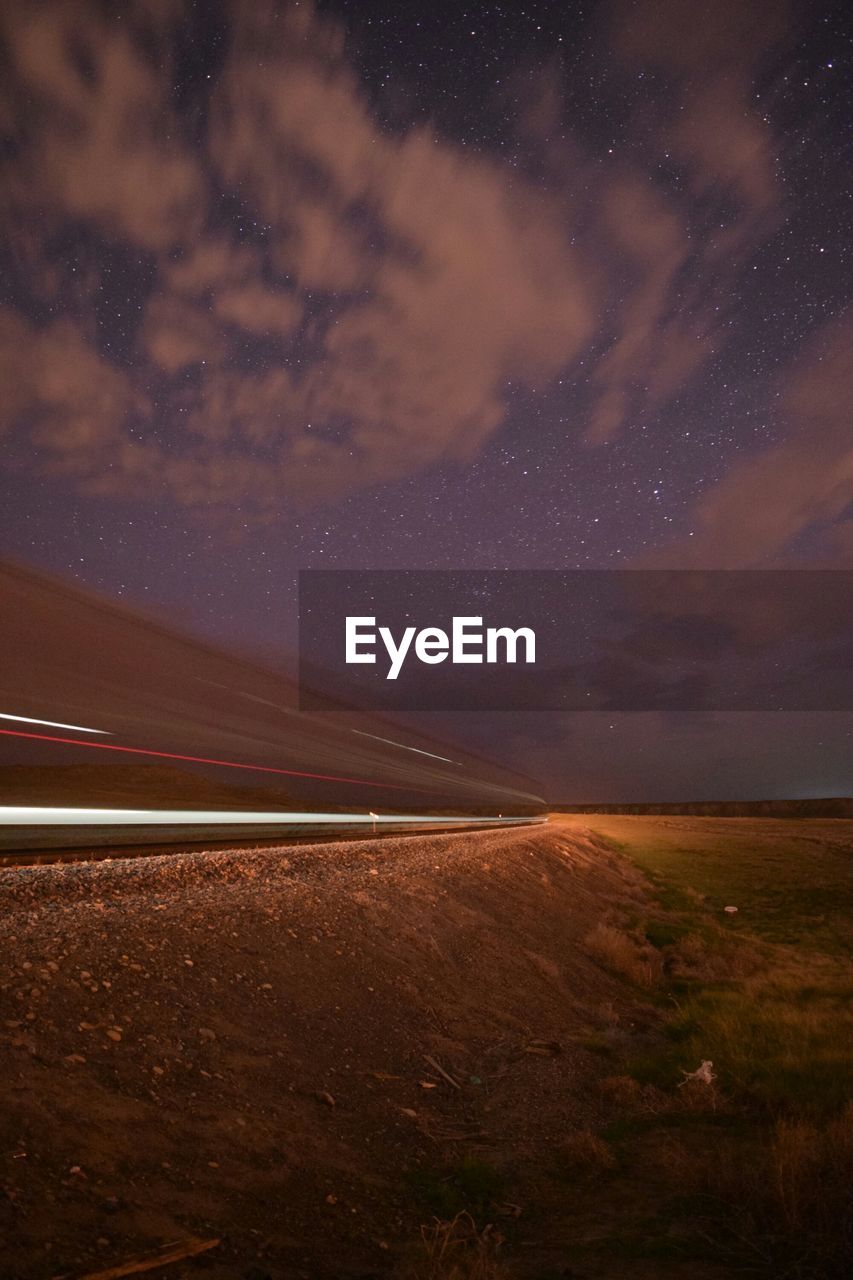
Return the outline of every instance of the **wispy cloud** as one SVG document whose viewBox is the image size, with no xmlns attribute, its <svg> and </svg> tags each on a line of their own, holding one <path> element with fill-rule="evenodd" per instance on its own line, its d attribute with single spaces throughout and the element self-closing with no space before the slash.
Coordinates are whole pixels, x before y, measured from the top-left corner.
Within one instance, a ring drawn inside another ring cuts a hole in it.
<svg viewBox="0 0 853 1280">
<path fill-rule="evenodd" d="M 685 22 L 685 5 L 655 3 L 616 11 L 609 43 L 619 66 L 664 77 L 666 110 L 638 113 L 631 126 L 650 157 L 647 168 L 617 156 L 603 164 L 569 128 L 558 179 L 541 182 L 484 150 L 476 154 L 423 125 L 391 132 L 377 121 L 348 56 L 341 28 L 302 4 L 277 15 L 265 2 L 230 7 L 229 51 L 201 111 L 182 113 L 174 93 L 176 3 L 136 3 L 121 22 L 84 3 L 7 7 L 2 18 L 10 70 L 0 116 L 8 141 L 1 215 L 33 296 L 2 313 L 2 357 L 22 373 L 0 413 L 19 464 L 63 473 L 91 492 L 137 492 L 141 484 L 205 512 L 238 505 L 244 517 L 270 521 L 285 509 L 409 476 L 441 461 L 473 459 L 506 418 L 508 384 L 538 389 L 560 374 L 584 381 L 589 411 L 574 424 L 567 448 L 606 441 L 674 396 L 726 339 L 724 298 L 738 264 L 772 226 L 779 204 L 772 137 L 748 98 L 753 68 L 784 29 L 784 20 L 759 22 L 735 3 L 710 7 L 702 22 Z M 132 339 L 120 359 L 93 321 L 100 287 L 97 245 L 122 246 L 141 266 Z M 561 115 L 561 86 L 552 69 L 543 73 L 544 96 L 524 110 L 529 146 L 535 148 Z M 75 234 L 89 245 L 89 270 L 56 247 Z M 684 169 L 681 189 L 655 180 L 662 157 Z"/>
</svg>

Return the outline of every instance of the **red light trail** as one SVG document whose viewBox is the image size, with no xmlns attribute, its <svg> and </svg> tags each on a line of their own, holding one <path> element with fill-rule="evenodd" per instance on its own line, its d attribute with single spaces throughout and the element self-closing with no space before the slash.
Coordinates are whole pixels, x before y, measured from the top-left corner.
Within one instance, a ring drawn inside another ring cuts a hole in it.
<svg viewBox="0 0 853 1280">
<path fill-rule="evenodd" d="M 428 790 L 414 786 L 403 786 L 382 782 L 375 782 L 347 777 L 292 770 L 270 766 L 263 766 L 183 754 L 72 739 L 12 730 L 0 729 L 0 735 L 31 739 L 81 747 L 207 764 L 230 768 L 304 778 L 401 791 L 415 791 L 422 794 L 432 794 Z"/>
</svg>

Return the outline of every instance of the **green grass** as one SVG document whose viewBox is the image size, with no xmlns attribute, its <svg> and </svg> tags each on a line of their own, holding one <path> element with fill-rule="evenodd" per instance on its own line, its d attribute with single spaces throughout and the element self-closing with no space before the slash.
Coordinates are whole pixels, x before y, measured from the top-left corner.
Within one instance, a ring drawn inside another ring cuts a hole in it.
<svg viewBox="0 0 853 1280">
<path fill-rule="evenodd" d="M 653 818 L 591 815 L 589 821 L 595 830 L 645 871 L 656 887 L 660 904 L 666 911 L 695 913 L 694 893 L 704 896 L 706 911 L 722 919 L 733 932 L 750 932 L 765 939 L 831 954 L 842 954 L 853 942 L 853 850 L 845 821 L 791 820 L 685 819 L 680 823 Z M 726 917 L 722 910 L 727 905 L 738 906 L 737 916 Z"/>
<path fill-rule="evenodd" d="M 806 1010 L 796 1001 L 796 988 L 764 982 L 749 990 L 696 989 L 664 1027 L 664 1042 L 654 1053 L 629 1061 L 628 1071 L 637 1081 L 667 1090 L 679 1085 L 683 1071 L 709 1057 L 729 1097 L 743 1106 L 807 1118 L 831 1117 L 853 1094 L 853 1056 L 848 1047 L 853 1041 L 853 1021 L 849 993 L 842 1002 L 829 992 L 823 1000 L 812 999 Z"/>
<path fill-rule="evenodd" d="M 853 1275 L 853 1219 L 849 1189 L 853 1176 L 853 980 L 849 950 L 853 935 L 853 824 L 843 822 L 688 819 L 591 815 L 581 819 L 649 877 L 654 905 L 643 918 L 634 906 L 623 924 L 627 935 L 644 937 L 660 954 L 663 968 L 653 997 L 656 1008 L 668 1010 L 660 1035 L 613 1067 L 637 1083 L 614 1106 L 600 1134 L 613 1148 L 618 1165 L 615 1222 L 598 1246 L 603 1256 L 666 1257 L 670 1247 L 735 1268 L 739 1274 L 814 1280 Z M 717 1079 L 713 1090 L 679 1088 L 680 1081 L 704 1059 L 712 1060 Z M 638 1206 L 649 1193 L 658 1207 L 657 1217 L 643 1219 Z M 722 909 L 730 903 L 739 909 L 731 917 Z"/>
<path fill-rule="evenodd" d="M 707 819 L 673 825 L 651 818 L 606 818 L 599 833 L 612 841 L 615 827 L 621 851 L 647 873 L 669 915 L 645 922 L 644 935 L 655 947 L 678 958 L 679 942 L 693 937 L 699 950 L 698 972 L 674 980 L 669 993 L 676 1009 L 666 1025 L 665 1041 L 658 1052 L 630 1064 L 630 1072 L 640 1081 L 670 1089 L 703 1058 L 711 1059 L 728 1095 L 745 1105 L 807 1118 L 830 1116 L 853 1094 L 853 982 L 846 945 L 853 913 L 853 856 L 838 824 L 819 822 L 762 823 Z M 740 978 L 737 962 L 749 954 L 757 972 Z M 732 977 L 719 978 L 720 958 L 731 962 Z M 721 908 L 737 904 L 738 914 L 729 918 Z M 703 975 L 702 948 L 707 952 L 709 976 Z"/>
<path fill-rule="evenodd" d="M 651 919 L 645 922 L 643 930 L 646 940 L 654 946 L 659 949 L 671 946 L 689 933 L 689 926 L 671 921 Z"/>
<path fill-rule="evenodd" d="M 407 1174 L 408 1186 L 419 1208 L 440 1219 L 449 1220 L 462 1213 L 469 1214 L 475 1222 L 487 1219 L 495 1203 L 499 1200 L 504 1187 L 504 1176 L 489 1163 L 478 1158 L 470 1157 L 457 1164 L 440 1169 L 420 1166 Z"/>
</svg>

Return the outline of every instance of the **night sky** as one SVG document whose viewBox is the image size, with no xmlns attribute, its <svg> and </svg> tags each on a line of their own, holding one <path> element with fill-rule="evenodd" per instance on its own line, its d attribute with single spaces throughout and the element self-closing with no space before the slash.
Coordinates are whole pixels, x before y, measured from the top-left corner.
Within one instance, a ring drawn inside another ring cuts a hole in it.
<svg viewBox="0 0 853 1280">
<path fill-rule="evenodd" d="M 667 0 L 593 4 L 323 3 L 2 3 L 2 223 L 0 551 L 154 612 L 209 639 L 280 662 L 295 640 L 298 568 L 853 567 L 851 84 L 853 17 L 845 4 Z M 541 777 L 553 798 L 572 801 L 850 794 L 851 716 L 815 714 L 436 717 L 432 727 Z"/>
</svg>

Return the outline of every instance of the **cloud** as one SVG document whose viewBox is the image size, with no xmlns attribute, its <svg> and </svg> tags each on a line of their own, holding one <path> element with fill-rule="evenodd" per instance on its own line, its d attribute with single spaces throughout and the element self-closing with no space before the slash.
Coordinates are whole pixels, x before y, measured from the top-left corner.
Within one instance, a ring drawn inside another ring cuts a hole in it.
<svg viewBox="0 0 853 1280">
<path fill-rule="evenodd" d="M 290 335 L 298 327 L 302 314 L 302 308 L 293 295 L 277 290 L 270 289 L 257 282 L 249 282 L 245 284 L 220 290 L 213 299 L 213 308 L 217 316 L 251 333 Z"/>
<path fill-rule="evenodd" d="M 221 237 L 212 236 L 197 243 L 179 260 L 163 268 L 162 275 L 175 294 L 190 295 L 209 306 L 219 319 L 255 334 L 291 334 L 299 325 L 303 312 L 301 303 L 291 288 L 271 285 L 263 279 L 263 263 L 259 253 L 247 247 L 233 245 Z"/>
<path fill-rule="evenodd" d="M 170 83 L 169 24 L 180 11 L 173 5 L 135 6 L 126 25 L 101 19 L 93 6 L 48 4 L 5 15 L 17 97 L 37 103 L 35 111 L 8 109 L 17 147 L 10 165 L 9 223 L 66 226 L 71 218 L 149 255 L 155 286 L 144 302 L 132 360 L 116 377 L 124 388 L 162 383 L 156 436 L 149 432 L 145 455 L 160 486 L 188 505 L 205 505 L 229 476 L 235 501 L 269 512 L 278 505 L 316 500 L 411 474 L 443 459 L 470 459 L 505 418 L 507 382 L 531 385 L 554 375 L 575 359 L 595 327 L 595 302 L 580 257 L 570 244 L 561 201 L 544 196 L 497 161 L 473 156 L 422 128 L 391 135 L 378 126 L 344 57 L 341 29 L 293 6 L 278 20 L 271 5 L 234 6 L 231 54 L 212 98 L 207 139 L 200 146 L 176 114 Z M 96 414 L 89 429 L 94 466 L 122 441 L 136 461 L 146 421 L 131 391 L 113 399 L 110 422 Z M 90 400 L 82 387 L 77 405 L 67 393 L 68 441 L 63 440 L 56 406 L 40 446 L 64 469 Z M 214 191 L 236 198 L 266 233 L 240 245 L 218 211 Z M 44 400 L 35 384 L 17 425 L 41 418 Z M 125 473 L 135 482 L 137 461 L 129 470 L 113 462 L 103 486 L 119 493 Z M 271 342 L 261 374 L 251 359 L 251 339 Z M 85 358 L 91 367 L 109 368 L 107 354 L 92 345 Z M 310 344 L 311 359 L 302 367 L 287 343 Z M 75 329 L 74 351 L 93 330 L 84 320 Z M 44 343 L 36 342 L 35 364 L 45 355 Z M 250 451 L 262 444 L 262 464 Z"/>
<path fill-rule="evenodd" d="M 750 224 L 775 206 L 780 192 L 773 150 L 773 136 L 768 126 L 749 105 L 750 79 L 729 73 L 715 76 L 710 83 L 694 86 L 689 96 L 689 109 L 668 129 L 666 137 L 678 155 L 691 165 L 691 182 L 696 193 L 702 197 L 713 191 L 732 194 L 739 201 L 742 219 Z M 726 238 L 728 251 L 730 247 L 731 235 Z"/>
<path fill-rule="evenodd" d="M 695 534 L 689 540 L 665 551 L 659 559 L 684 567 L 699 565 L 729 568 L 802 563 L 803 553 L 796 555 L 796 545 L 806 534 L 813 538 L 810 560 L 852 564 L 849 524 L 841 519 L 853 501 L 853 442 L 850 431 L 850 404 L 853 399 L 853 313 L 849 312 L 824 328 L 816 337 L 794 371 L 781 379 L 778 404 L 786 428 L 786 440 L 736 463 L 722 480 L 705 493 L 694 510 Z"/>
<path fill-rule="evenodd" d="M 712 7 L 701 24 L 669 1 L 616 11 L 612 39 L 623 68 L 652 67 L 671 80 L 672 110 L 651 121 L 641 111 L 630 126 L 652 159 L 645 170 L 626 157 L 603 167 L 575 135 L 562 147 L 560 171 L 544 182 L 484 151 L 475 153 L 423 125 L 391 131 L 380 124 L 349 61 L 342 24 L 319 17 L 309 4 L 231 3 L 223 64 L 192 111 L 178 110 L 175 29 L 187 14 L 179 0 L 139 0 L 111 19 L 98 4 L 46 2 L 2 13 L 10 69 L 0 119 L 6 139 L 0 214 L 31 297 L 6 325 L 7 360 L 18 359 L 21 325 L 29 334 L 31 376 L 0 412 L 22 450 L 29 437 L 32 467 L 75 475 L 85 487 L 119 495 L 137 489 L 143 472 L 155 490 L 204 513 L 229 503 L 247 518 L 275 520 L 277 513 L 475 457 L 506 419 L 508 386 L 536 389 L 583 366 L 590 411 L 575 424 L 575 437 L 599 443 L 663 406 L 724 342 L 724 296 L 739 265 L 764 234 L 778 203 L 771 137 L 748 100 L 751 71 L 785 24 L 760 24 L 735 4 Z M 90 266 L 119 252 L 134 267 L 137 293 L 122 305 L 134 317 L 116 342 L 95 311 L 116 286 Z M 560 85 L 553 65 L 545 69 L 538 105 L 521 115 L 532 161 L 560 120 Z M 652 176 L 665 152 L 685 166 L 685 184 L 677 190 Z M 60 398 L 45 399 L 52 359 L 67 378 Z M 726 200 L 733 206 L 725 225 L 695 215 Z M 61 341 L 92 381 L 73 377 Z"/>
<path fill-rule="evenodd" d="M 6 7 L 0 19 L 12 69 L 4 99 L 7 132 L 16 142 L 16 162 L 6 174 L 12 188 L 7 202 L 22 218 L 37 208 L 61 216 L 96 220 L 108 232 L 149 250 L 164 250 L 197 232 L 204 198 L 202 173 L 191 152 L 177 140 L 169 100 L 169 79 L 152 59 L 144 58 L 130 28 L 118 22 L 100 21 L 93 6 L 74 3 Z"/>
<path fill-rule="evenodd" d="M 224 352 L 224 342 L 220 330 L 208 314 L 179 297 L 156 295 L 148 301 L 140 339 L 151 360 L 169 375 L 191 366 L 218 360 Z"/>
<path fill-rule="evenodd" d="M 223 235 L 211 235 L 188 246 L 177 260 L 163 263 L 160 274 L 169 287 L 177 292 L 201 295 L 225 285 L 233 285 L 255 275 L 260 269 L 257 253 L 248 247 L 235 245 Z"/>
<path fill-rule="evenodd" d="M 45 456 L 59 463 L 62 470 L 85 475 L 94 452 L 106 445 L 115 448 L 122 440 L 122 425 L 133 413 L 146 411 L 144 398 L 124 375 L 95 353 L 86 338 L 70 321 L 62 320 L 38 330 L 8 307 L 0 309 L 0 367 L 3 387 L 9 389 L 0 409 L 0 427 L 11 428 L 24 415 L 28 420 L 30 442 Z M 12 447 L 19 443 L 13 436 Z"/>
<path fill-rule="evenodd" d="M 266 220 L 276 228 L 276 263 L 305 289 L 360 296 L 338 312 L 304 385 L 311 417 L 351 420 L 352 428 L 339 460 L 351 476 L 386 480 L 443 457 L 471 457 L 505 416 L 503 388 L 509 379 L 527 382 L 554 375 L 577 355 L 593 328 L 592 302 L 581 262 L 569 244 L 557 207 L 492 161 L 467 155 L 421 128 L 399 136 L 385 133 L 373 122 L 358 86 L 346 67 L 314 61 L 269 63 L 259 69 L 253 50 L 235 59 L 226 78 L 212 149 L 226 181 L 250 192 Z M 265 150 L 256 147 L 257 121 L 265 122 Z M 320 450 L 323 466 L 336 462 L 333 450 Z M 314 449 L 305 440 L 307 465 Z"/>
<path fill-rule="evenodd" d="M 654 78 L 654 100 L 636 112 L 635 130 L 655 164 L 683 168 L 684 197 L 624 164 L 596 192 L 596 200 L 630 277 L 616 309 L 614 337 L 595 368 L 591 382 L 595 396 L 586 435 L 590 443 L 599 444 L 623 429 L 631 418 L 657 411 L 724 342 L 725 300 L 746 256 L 758 247 L 775 224 L 782 193 L 776 170 L 777 140 L 755 106 L 751 88 L 762 59 L 787 32 L 786 6 L 774 3 L 745 5 L 733 0 L 698 7 L 683 0 L 652 0 L 640 6 L 619 1 L 610 10 L 611 34 L 618 58 L 635 73 L 664 75 L 664 88 Z"/>
<path fill-rule="evenodd" d="M 293 445 L 307 429 L 302 417 L 304 398 L 286 369 L 274 367 L 249 379 L 239 371 L 215 370 L 204 380 L 200 394 L 191 401 L 186 425 L 187 429 L 210 441 L 243 441 L 270 451 L 277 457 L 275 450 L 288 441 Z"/>
<path fill-rule="evenodd" d="M 735 67 L 750 68 L 763 53 L 786 36 L 790 25 L 790 7 L 786 0 L 750 0 L 749 5 L 737 0 L 650 0 L 639 6 L 624 0 L 611 9 L 613 41 L 619 55 L 635 61 L 643 61 L 683 75 L 705 75 L 719 68 Z"/>
<path fill-rule="evenodd" d="M 672 319 L 672 292 L 676 278 L 688 260 L 691 251 L 688 233 L 680 218 L 648 180 L 626 170 L 614 176 L 600 196 L 600 216 L 615 253 L 622 257 L 631 282 L 619 307 L 616 336 L 598 362 L 591 378 L 596 397 L 586 435 L 590 443 L 602 443 L 623 425 L 632 405 L 650 400 L 658 404 L 684 382 L 698 362 L 709 354 L 710 346 L 701 342 L 701 335 L 689 332 L 692 317 Z"/>
</svg>

